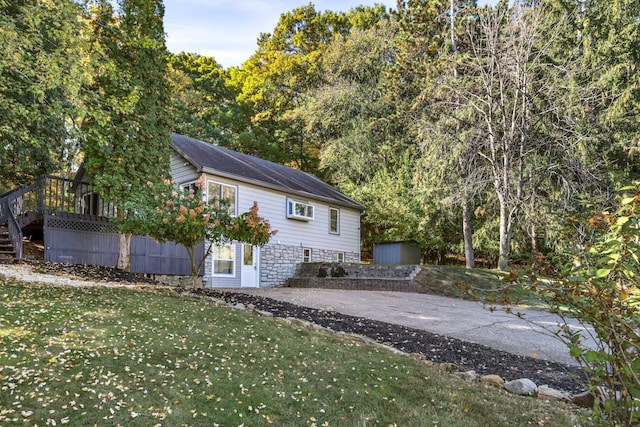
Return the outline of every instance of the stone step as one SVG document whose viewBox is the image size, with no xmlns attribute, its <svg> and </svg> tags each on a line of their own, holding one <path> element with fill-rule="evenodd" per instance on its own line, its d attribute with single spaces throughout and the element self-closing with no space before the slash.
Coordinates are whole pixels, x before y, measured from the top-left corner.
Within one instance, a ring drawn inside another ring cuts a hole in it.
<svg viewBox="0 0 640 427">
<path fill-rule="evenodd" d="M 409 279 L 392 279 L 364 278 L 355 279 L 349 278 L 299 278 L 296 277 L 288 279 L 285 283 L 284 287 L 305 288 L 318 288 L 331 289 L 354 290 L 370 290 L 383 291 L 404 292 L 425 293 L 425 288 Z"/>
</svg>

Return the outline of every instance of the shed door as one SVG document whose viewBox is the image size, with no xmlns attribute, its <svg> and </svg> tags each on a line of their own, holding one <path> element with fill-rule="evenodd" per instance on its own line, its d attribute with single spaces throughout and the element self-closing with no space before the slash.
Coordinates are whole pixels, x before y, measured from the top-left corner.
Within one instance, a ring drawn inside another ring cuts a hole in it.
<svg viewBox="0 0 640 427">
<path fill-rule="evenodd" d="M 258 287 L 259 269 L 258 271 L 259 248 L 248 244 L 242 244 L 242 249 L 241 283 L 241 287 Z"/>
</svg>

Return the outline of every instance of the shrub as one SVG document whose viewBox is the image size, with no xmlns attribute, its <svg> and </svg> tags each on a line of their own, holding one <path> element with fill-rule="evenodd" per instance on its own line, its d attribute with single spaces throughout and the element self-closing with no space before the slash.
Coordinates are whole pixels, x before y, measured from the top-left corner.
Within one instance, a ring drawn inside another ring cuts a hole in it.
<svg viewBox="0 0 640 427">
<path fill-rule="evenodd" d="M 640 184 L 622 189 L 616 208 L 596 213 L 589 218 L 585 226 L 601 230 L 593 241 L 585 243 L 582 248 L 574 253 L 572 263 L 553 264 L 541 256 L 528 288 L 543 298 L 555 313 L 566 319 L 572 317 L 593 328 L 597 344 L 595 349 L 585 344 L 583 335 L 564 324 L 558 334 L 567 344 L 571 353 L 581 364 L 589 379 L 589 386 L 596 396 L 595 414 L 604 425 L 638 425 L 640 421 L 640 259 Z M 548 285 L 537 279 L 538 275 L 552 277 Z"/>
</svg>

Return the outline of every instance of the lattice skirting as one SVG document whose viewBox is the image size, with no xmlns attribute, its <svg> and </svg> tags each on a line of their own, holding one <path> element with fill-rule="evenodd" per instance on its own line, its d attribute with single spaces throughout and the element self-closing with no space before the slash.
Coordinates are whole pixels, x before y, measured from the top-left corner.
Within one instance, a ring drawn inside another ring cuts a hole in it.
<svg viewBox="0 0 640 427">
<path fill-rule="evenodd" d="M 84 232 L 91 232 L 111 234 L 117 233 L 116 227 L 111 223 L 104 221 L 94 221 L 83 219 L 78 219 L 66 217 L 50 216 L 45 216 L 45 229 L 49 228 L 54 229 L 59 229 Z"/>
</svg>

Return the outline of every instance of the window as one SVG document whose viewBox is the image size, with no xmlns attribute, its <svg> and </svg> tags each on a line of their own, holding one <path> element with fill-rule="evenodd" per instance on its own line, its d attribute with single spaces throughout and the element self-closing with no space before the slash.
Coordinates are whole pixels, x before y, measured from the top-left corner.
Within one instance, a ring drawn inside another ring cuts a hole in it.
<svg viewBox="0 0 640 427">
<path fill-rule="evenodd" d="M 249 244 L 244 244 L 243 247 L 243 265 L 246 266 L 253 266 L 253 246 Z"/>
<path fill-rule="evenodd" d="M 294 219 L 302 220 L 306 221 L 314 219 L 314 207 L 308 203 L 287 199 L 287 218 Z"/>
<path fill-rule="evenodd" d="M 343 263 L 344 261 L 344 252 L 338 252 L 337 255 L 337 262 L 339 263 Z"/>
<path fill-rule="evenodd" d="M 340 213 L 339 209 L 335 208 L 329 208 L 329 232 L 333 234 L 339 234 L 339 221 Z"/>
<path fill-rule="evenodd" d="M 303 248 L 303 262 L 311 262 L 312 258 L 312 252 L 311 248 Z"/>
<path fill-rule="evenodd" d="M 234 254 L 233 245 L 225 245 L 221 246 L 215 246 L 213 252 L 213 275 L 221 275 L 232 276 L 235 274 L 234 267 Z"/>
<path fill-rule="evenodd" d="M 210 204 L 214 199 L 220 200 L 225 200 L 228 204 L 229 215 L 236 215 L 236 187 L 212 181 L 208 181 L 207 186 L 207 199 Z"/>
<path fill-rule="evenodd" d="M 197 190 L 197 189 L 195 181 L 194 182 L 182 184 L 181 186 L 184 191 L 193 191 L 195 194 Z"/>
</svg>

